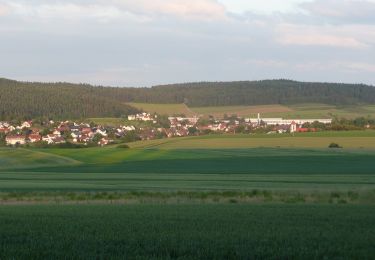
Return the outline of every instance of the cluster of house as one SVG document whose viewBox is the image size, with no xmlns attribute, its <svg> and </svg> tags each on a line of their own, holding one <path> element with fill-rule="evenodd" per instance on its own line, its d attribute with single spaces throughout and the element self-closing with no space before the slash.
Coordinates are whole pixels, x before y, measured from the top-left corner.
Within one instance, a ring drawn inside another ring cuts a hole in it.
<svg viewBox="0 0 375 260">
<path fill-rule="evenodd" d="M 316 122 L 324 124 L 331 124 L 333 119 L 293 119 L 271 118 L 262 118 L 259 113 L 257 118 L 238 118 L 230 120 L 212 120 L 208 122 L 210 123 L 197 125 L 199 118 L 197 117 L 190 118 L 176 117 L 169 117 L 171 126 L 167 133 L 167 137 L 180 136 L 184 136 L 189 134 L 189 129 L 194 128 L 201 133 L 208 131 L 226 133 L 235 133 L 239 126 L 243 126 L 248 129 L 255 129 L 267 127 L 271 127 L 273 129 L 268 133 L 284 133 L 291 132 L 289 133 L 302 132 L 314 132 L 318 129 L 302 127 L 307 123 L 311 124 Z"/>
<path fill-rule="evenodd" d="M 168 119 L 170 123 L 170 128 L 164 130 L 165 132 L 166 137 L 170 138 L 175 137 L 182 137 L 191 134 L 188 130 L 196 126 L 200 118 L 196 117 L 168 117 Z"/>
<path fill-rule="evenodd" d="M 122 138 L 130 132 L 135 133 L 138 140 L 148 140 L 165 137 L 169 138 L 200 134 L 204 134 L 208 132 L 233 133 L 241 126 L 251 129 L 263 128 L 267 126 L 273 129 L 270 133 L 286 133 L 317 131 L 313 128 L 302 128 L 303 124 L 318 122 L 324 124 L 332 124 L 332 119 L 293 119 L 271 118 L 261 118 L 260 114 L 255 118 L 237 118 L 229 120 L 209 120 L 205 123 L 199 122 L 200 117 L 169 117 L 169 127 L 159 127 L 159 125 L 151 126 L 147 124 L 143 127 L 136 127 L 131 125 L 131 121 L 136 120 L 157 123 L 157 115 L 151 115 L 147 113 L 143 113 L 135 115 L 128 116 L 129 124 L 116 127 L 104 127 L 99 125 L 93 126 L 86 123 L 79 123 L 67 121 L 58 123 L 50 121 L 42 127 L 33 127 L 32 121 L 26 121 L 19 125 L 15 126 L 7 122 L 0 122 L 0 133 L 6 134 L 5 140 L 8 145 L 22 145 L 28 143 L 44 142 L 48 144 L 60 144 L 68 142 L 84 144 L 93 143 L 102 146 L 108 145 L 118 139 Z"/>
<path fill-rule="evenodd" d="M 66 143 L 68 139 L 75 143 L 84 143 L 86 144 L 93 141 L 95 136 L 99 135 L 100 139 L 96 141 L 98 145 L 107 145 L 112 141 L 107 136 L 106 130 L 99 127 L 92 127 L 88 124 L 71 122 L 68 121 L 59 123 L 50 131 L 43 135 L 43 129 L 37 127 L 33 127 L 32 121 L 27 121 L 18 126 L 13 126 L 7 122 L 0 122 L 0 133 L 4 133 L 6 135 L 5 140 L 7 145 L 22 145 L 29 143 L 45 142 L 47 144 L 61 144 Z M 50 121 L 48 126 L 54 125 L 54 121 Z"/>
</svg>

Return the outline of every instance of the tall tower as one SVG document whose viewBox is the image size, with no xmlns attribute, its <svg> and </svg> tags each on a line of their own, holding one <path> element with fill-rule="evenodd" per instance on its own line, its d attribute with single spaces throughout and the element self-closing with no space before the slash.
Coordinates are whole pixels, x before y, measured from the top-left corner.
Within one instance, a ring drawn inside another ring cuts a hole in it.
<svg viewBox="0 0 375 260">
<path fill-rule="evenodd" d="M 258 122 L 258 124 L 259 126 L 261 121 L 260 117 L 260 113 L 258 113 L 258 120 L 257 118 Z"/>
</svg>

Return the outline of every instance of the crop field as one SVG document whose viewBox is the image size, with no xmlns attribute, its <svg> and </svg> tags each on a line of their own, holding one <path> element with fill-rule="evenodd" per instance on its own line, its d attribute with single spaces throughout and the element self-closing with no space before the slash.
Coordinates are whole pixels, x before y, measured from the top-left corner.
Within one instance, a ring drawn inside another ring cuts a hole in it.
<svg viewBox="0 0 375 260">
<path fill-rule="evenodd" d="M 101 148 L 68 149 L 0 148 L 0 259 L 27 259 L 54 258 L 58 259 L 85 258 L 114 259 L 119 258 L 142 259 L 247 259 L 251 258 L 352 259 L 371 259 L 375 253 L 373 242 L 375 238 L 375 162 L 374 132 L 309 133 L 286 137 L 263 135 L 219 135 L 169 139 L 132 143 L 130 150 L 113 146 Z M 328 149 L 326 145 L 335 140 L 344 145 L 344 149 Z"/>
<path fill-rule="evenodd" d="M 265 115 L 271 113 L 280 113 L 293 112 L 290 108 L 280 105 L 259 105 L 257 106 L 232 106 L 210 107 L 196 107 L 190 108 L 195 112 L 200 115 L 211 115 L 215 117 L 222 117 L 225 113 L 229 116 L 233 114 L 243 117 L 249 117 L 251 116 L 256 117 L 257 113 L 261 113 Z"/>
<path fill-rule="evenodd" d="M 0 170 L 0 190 L 4 192 L 50 192 L 54 191 L 73 192 L 123 192 L 136 191 L 159 192 L 176 192 L 180 191 L 193 192 L 227 191 L 240 192 L 267 191 L 296 191 L 309 196 L 315 192 L 324 194 L 332 191 L 347 192 L 357 192 L 371 197 L 375 181 L 374 169 L 375 149 L 283 148 L 225 148 L 221 140 L 222 136 L 205 139 L 195 138 L 189 141 L 202 145 L 198 148 L 186 148 L 186 138 L 179 142 L 163 143 L 156 145 L 147 146 L 147 142 L 141 142 L 142 148 L 123 149 L 114 147 L 79 149 L 1 149 L 3 166 Z M 44 165 L 27 159 L 35 156 L 44 161 Z M 226 140 L 237 141 L 244 142 L 241 137 L 226 137 Z M 209 148 L 205 140 L 212 142 L 217 148 Z M 271 140 L 264 138 L 255 138 L 256 141 Z M 317 136 L 309 138 L 320 140 Z"/>
<path fill-rule="evenodd" d="M 361 149 L 365 148 L 370 149 L 375 149 L 375 131 L 368 130 L 370 131 L 359 131 L 329 132 L 301 133 L 292 135 L 290 134 L 263 134 L 251 135 L 247 134 L 227 135 L 212 135 L 196 137 L 190 137 L 144 141 L 137 142 L 129 144 L 132 148 L 148 148 L 173 149 L 191 149 L 210 148 L 214 149 L 221 148 L 302 148 L 318 148 L 323 149 L 328 147 L 330 143 L 334 142 L 339 144 L 345 148 Z"/>
<path fill-rule="evenodd" d="M 250 205 L 234 204 L 212 205 L 142 205 L 49 205 L 5 206 L 0 207 L 0 259 L 7 259 L 136 259 L 295 259 L 371 259 L 375 253 L 373 242 L 375 238 L 374 221 L 375 207 L 355 205 Z"/>
<path fill-rule="evenodd" d="M 150 113 L 154 113 L 170 115 L 180 114 L 184 114 L 187 116 L 193 116 L 196 114 L 184 104 L 160 104 L 140 103 L 126 103 L 129 105 L 134 107 L 145 111 Z"/>
<path fill-rule="evenodd" d="M 334 106 L 323 104 L 300 104 L 288 106 L 291 111 L 283 113 L 268 113 L 262 116 L 267 117 L 272 117 L 295 118 L 331 118 L 335 116 L 341 118 L 347 118 L 349 119 L 359 117 L 368 117 L 372 118 L 375 117 L 375 106 L 373 105 L 344 106 Z"/>
</svg>

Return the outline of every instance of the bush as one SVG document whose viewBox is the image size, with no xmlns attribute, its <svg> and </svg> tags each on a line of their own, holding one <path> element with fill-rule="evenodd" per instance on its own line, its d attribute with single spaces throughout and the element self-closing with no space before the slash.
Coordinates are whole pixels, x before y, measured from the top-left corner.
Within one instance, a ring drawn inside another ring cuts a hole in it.
<svg viewBox="0 0 375 260">
<path fill-rule="evenodd" d="M 332 143 L 327 147 L 332 148 L 343 148 L 343 147 L 336 143 Z"/>
</svg>

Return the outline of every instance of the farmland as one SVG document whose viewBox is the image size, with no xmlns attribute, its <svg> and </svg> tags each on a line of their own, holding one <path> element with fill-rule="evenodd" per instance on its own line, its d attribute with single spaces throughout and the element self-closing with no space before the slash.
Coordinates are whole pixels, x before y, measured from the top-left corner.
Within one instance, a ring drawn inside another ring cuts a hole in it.
<svg viewBox="0 0 375 260">
<path fill-rule="evenodd" d="M 127 104 L 136 108 L 150 113 L 154 113 L 170 115 L 179 114 L 184 114 L 187 116 L 193 116 L 195 113 L 191 110 L 184 104 L 160 104 L 140 103 L 127 103 Z"/>
<path fill-rule="evenodd" d="M 151 192 L 174 192 L 217 191 L 250 192 L 257 190 L 294 191 L 311 193 L 320 191 L 324 193 L 334 191 L 354 191 L 367 192 L 373 190 L 375 181 L 373 167 L 375 152 L 373 132 L 347 132 L 340 137 L 331 136 L 320 133 L 316 136 L 304 133 L 294 137 L 269 137 L 265 136 L 251 137 L 247 135 L 209 136 L 172 139 L 132 143 L 131 149 L 117 148 L 113 146 L 102 148 L 72 149 L 0 149 L 2 164 L 0 168 L 0 187 L 1 191 L 34 192 L 69 191 L 78 192 L 102 191 L 111 192 L 146 191 Z M 338 141 L 345 149 L 327 149 L 328 144 L 333 141 Z M 38 158 L 38 160 L 31 160 L 27 158 Z M 358 148 L 363 145 L 368 148 Z"/>
<path fill-rule="evenodd" d="M 282 105 L 276 104 L 252 106 L 222 106 L 200 107 L 188 107 L 184 104 L 155 104 L 133 103 L 129 103 L 127 104 L 151 113 L 157 112 L 156 113 L 172 115 L 177 114 L 184 114 L 188 116 L 197 115 L 207 116 L 210 115 L 217 117 L 223 117 L 224 114 L 230 115 L 235 114 L 241 117 L 255 117 L 257 113 L 261 113 L 263 117 L 271 117 L 294 118 L 298 119 L 303 118 L 328 118 L 337 117 L 350 119 L 363 116 L 364 117 L 375 117 L 375 105 L 337 106 L 317 103 L 309 104 Z"/>
<path fill-rule="evenodd" d="M 214 205 L 153 205 L 141 204 L 137 205 L 62 205 L 0 206 L 0 259 L 38 259 L 42 258 L 55 259 L 97 258 L 102 259 L 124 259 L 239 259 L 257 258 L 344 259 L 370 259 L 375 253 L 373 243 L 375 239 L 374 226 L 375 207 L 352 205 L 246 205 L 236 204 Z"/>
<path fill-rule="evenodd" d="M 150 147 L 166 149 L 179 149 L 184 148 L 188 149 L 211 148 L 257 148 L 261 147 L 274 148 L 327 148 L 330 143 L 335 142 L 347 148 L 363 149 L 364 148 L 371 149 L 375 148 L 374 137 L 375 130 L 366 132 L 326 133 L 306 133 L 293 135 L 255 135 L 251 136 L 247 135 L 231 135 L 191 137 L 163 140 L 156 140 L 144 142 L 138 142 L 130 144 L 131 147 L 136 148 L 143 148 Z"/>
<path fill-rule="evenodd" d="M 293 136 L 269 135 L 220 135 L 154 140 L 131 143 L 129 150 L 112 146 L 101 148 L 69 149 L 0 148 L 0 259 L 17 258 L 84 258 L 193 259 L 300 258 L 338 258 L 343 259 L 370 258 L 375 254 L 372 242 L 375 238 L 375 181 L 374 162 L 375 158 L 374 131 L 356 132 L 306 133 Z M 334 140 L 344 145 L 344 149 L 327 149 L 328 144 Z"/>
</svg>

